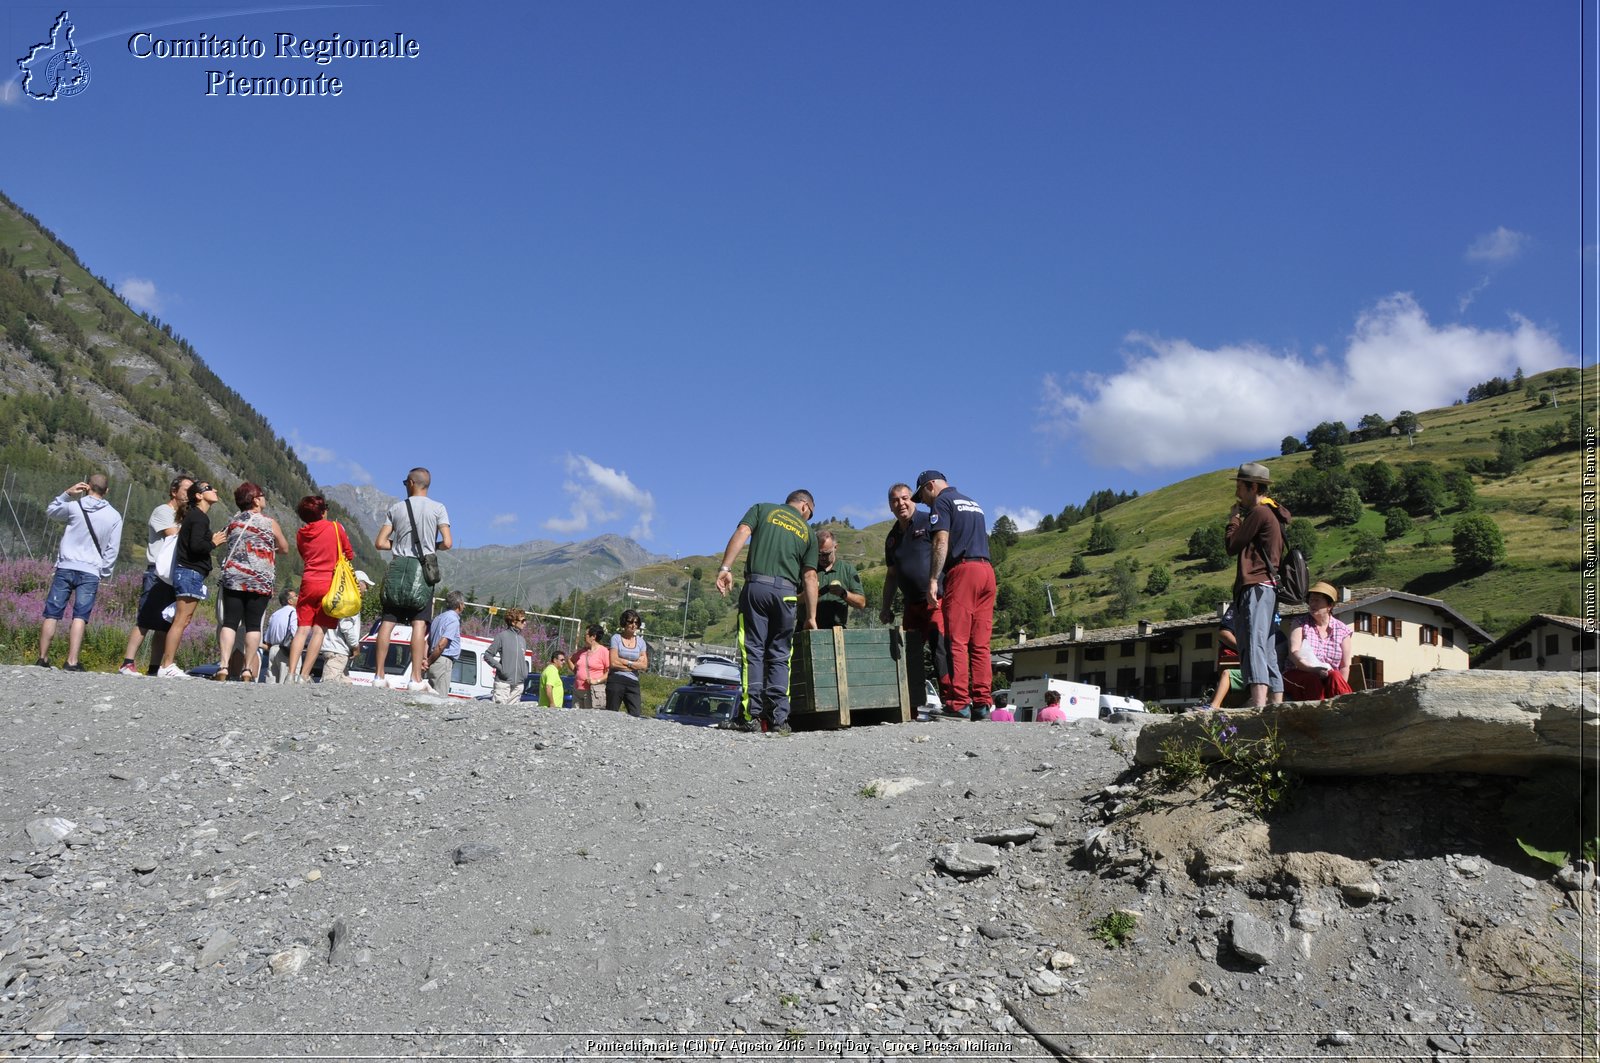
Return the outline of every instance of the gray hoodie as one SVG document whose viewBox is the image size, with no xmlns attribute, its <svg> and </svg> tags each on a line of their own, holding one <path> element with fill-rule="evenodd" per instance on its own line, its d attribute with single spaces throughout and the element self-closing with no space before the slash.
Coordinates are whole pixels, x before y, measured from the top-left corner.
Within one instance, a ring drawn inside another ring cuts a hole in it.
<svg viewBox="0 0 1600 1063">
<path fill-rule="evenodd" d="M 51 502 L 47 510 L 50 519 L 68 524 L 58 551 L 57 568 L 92 573 L 103 579 L 109 577 L 119 552 L 122 532 L 122 516 L 104 499 L 87 493 L 76 501 L 64 492 Z M 93 522 L 93 537 L 85 521 L 85 515 Z M 101 546 L 96 548 L 95 537 Z"/>
</svg>

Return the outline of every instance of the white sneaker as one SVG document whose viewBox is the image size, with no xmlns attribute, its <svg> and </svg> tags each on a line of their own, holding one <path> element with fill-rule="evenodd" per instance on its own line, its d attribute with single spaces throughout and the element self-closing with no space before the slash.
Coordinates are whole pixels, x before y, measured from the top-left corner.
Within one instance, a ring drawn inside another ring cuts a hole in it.
<svg viewBox="0 0 1600 1063">
<path fill-rule="evenodd" d="M 187 673 L 183 670 L 175 665 L 165 665 L 157 673 L 157 677 L 162 678 L 188 678 Z"/>
<path fill-rule="evenodd" d="M 124 665 L 119 668 L 118 672 L 120 675 L 138 677 L 141 675 L 137 667 L 130 665 Z"/>
<path fill-rule="evenodd" d="M 431 692 L 433 689 L 430 683 L 414 680 L 409 683 L 407 690 L 414 693 Z"/>
<path fill-rule="evenodd" d="M 385 689 L 390 686 L 390 682 L 386 676 L 376 676 L 371 682 L 370 687 L 374 689 Z"/>
</svg>

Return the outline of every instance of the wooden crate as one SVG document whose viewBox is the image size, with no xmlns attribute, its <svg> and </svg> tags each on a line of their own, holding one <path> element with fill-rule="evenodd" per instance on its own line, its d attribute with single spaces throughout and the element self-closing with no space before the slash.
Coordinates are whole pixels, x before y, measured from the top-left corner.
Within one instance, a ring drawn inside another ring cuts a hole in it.
<svg viewBox="0 0 1600 1063">
<path fill-rule="evenodd" d="M 892 630 L 888 628 L 796 631 L 791 665 L 791 724 L 798 728 L 846 727 L 854 723 L 910 722 L 912 712 L 903 657 L 891 647 Z"/>
</svg>

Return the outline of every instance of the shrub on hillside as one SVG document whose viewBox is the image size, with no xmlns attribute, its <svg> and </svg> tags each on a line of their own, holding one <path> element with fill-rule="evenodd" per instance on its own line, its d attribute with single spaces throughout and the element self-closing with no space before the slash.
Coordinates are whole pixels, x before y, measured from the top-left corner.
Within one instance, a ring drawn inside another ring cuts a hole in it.
<svg viewBox="0 0 1600 1063">
<path fill-rule="evenodd" d="M 1398 539 L 1411 531 L 1414 526 L 1414 521 L 1404 510 L 1397 507 L 1388 511 L 1385 515 L 1385 537 L 1390 540 Z"/>
<path fill-rule="evenodd" d="M 1164 594 L 1170 587 L 1172 578 L 1169 570 L 1163 565 L 1157 564 L 1152 568 L 1147 576 L 1145 587 L 1145 594 L 1156 595 Z"/>
<path fill-rule="evenodd" d="M 1505 559 L 1504 539 L 1498 527 L 1492 519 L 1482 514 L 1469 514 L 1458 519 L 1455 524 L 1452 540 L 1452 547 L 1455 564 L 1460 568 L 1472 571 L 1480 571 L 1492 568 Z"/>
<path fill-rule="evenodd" d="M 1120 535 L 1115 527 L 1103 521 L 1097 513 L 1089 538 L 1087 548 L 1089 553 L 1106 553 L 1116 550 L 1120 544 Z"/>
<path fill-rule="evenodd" d="M 1203 571 L 1219 571 L 1226 567 L 1228 562 L 1224 529 L 1218 524 L 1213 523 L 1195 528 L 1188 539 L 1185 556 L 1202 561 Z"/>
<path fill-rule="evenodd" d="M 1330 509 L 1330 515 L 1336 524 L 1348 526 L 1359 522 L 1364 511 L 1360 496 L 1354 488 L 1344 488 L 1335 499 Z"/>
<path fill-rule="evenodd" d="M 1372 576 L 1378 567 L 1386 558 L 1386 548 L 1382 540 L 1371 533 L 1363 531 L 1356 535 L 1350 559 L 1350 576 L 1354 579 L 1365 579 Z"/>
</svg>

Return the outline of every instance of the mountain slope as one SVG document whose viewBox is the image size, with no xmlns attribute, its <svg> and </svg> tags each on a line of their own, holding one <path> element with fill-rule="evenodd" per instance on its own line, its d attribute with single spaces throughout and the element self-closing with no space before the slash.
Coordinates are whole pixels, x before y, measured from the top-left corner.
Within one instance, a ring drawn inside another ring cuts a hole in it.
<svg viewBox="0 0 1600 1063">
<path fill-rule="evenodd" d="M 330 503 L 337 502 L 352 518 L 356 526 L 370 538 L 374 537 L 385 521 L 388 508 L 399 499 L 371 485 L 336 484 L 319 486 L 319 490 Z"/>
<path fill-rule="evenodd" d="M 307 468 L 262 416 L 212 372 L 191 345 L 158 319 L 137 313 L 34 218 L 0 194 L 0 462 L 26 471 L 6 491 L 19 510 L 10 527 L 0 529 L 0 547 L 8 556 L 39 551 L 53 538 L 38 522 L 48 498 L 92 469 L 106 469 L 113 482 L 111 495 L 126 514 L 123 556 L 142 548 L 144 516 L 162 499 L 171 476 L 179 470 L 216 482 L 228 507 L 233 487 L 247 479 L 267 489 L 270 509 L 291 535 L 299 526 L 292 504 L 316 489 Z M 379 564 L 379 555 L 369 544 L 358 544 L 358 558 L 365 567 Z M 329 515 L 349 521 L 342 506 Z"/>
<path fill-rule="evenodd" d="M 440 558 L 446 581 L 452 588 L 473 592 L 479 601 L 493 595 L 501 602 L 546 606 L 576 590 L 586 591 L 642 566 L 662 560 L 629 538 L 608 534 L 573 544 L 538 540 L 512 545 L 496 545 L 452 550 Z"/>
<path fill-rule="evenodd" d="M 538 539 L 517 544 L 453 549 L 439 556 L 446 586 L 468 593 L 471 600 L 544 606 L 574 590 L 586 591 L 634 569 L 662 560 L 629 538 L 608 534 L 584 541 L 567 543 Z M 400 499 L 369 485 L 335 484 L 320 488 L 329 500 L 336 499 L 357 518 L 362 529 L 371 539 L 386 521 L 389 508 Z"/>
</svg>

